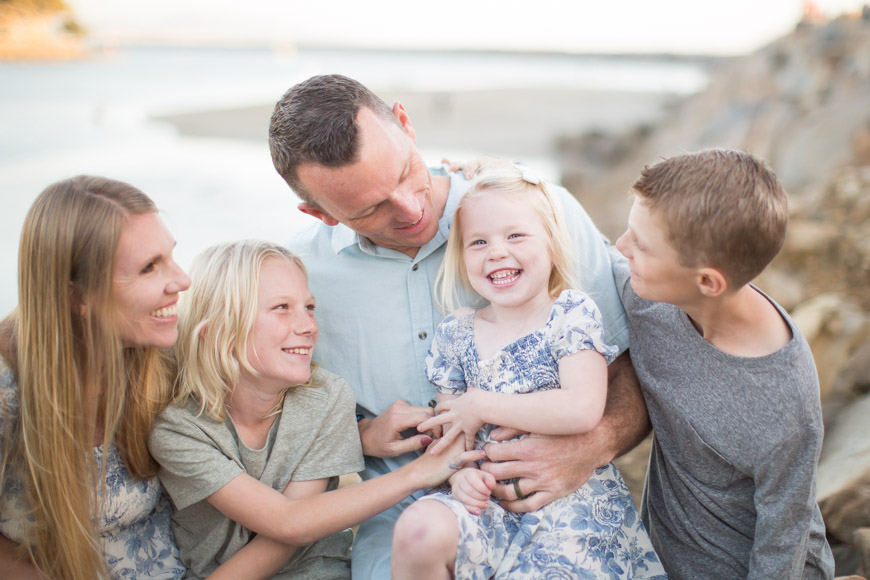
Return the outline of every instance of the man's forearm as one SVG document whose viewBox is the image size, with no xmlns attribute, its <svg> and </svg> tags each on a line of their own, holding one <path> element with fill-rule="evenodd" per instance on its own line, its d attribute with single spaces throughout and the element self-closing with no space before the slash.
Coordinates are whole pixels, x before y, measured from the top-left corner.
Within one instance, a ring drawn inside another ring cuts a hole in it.
<svg viewBox="0 0 870 580">
<path fill-rule="evenodd" d="M 627 350 L 608 366 L 608 394 L 604 415 L 598 429 L 602 434 L 607 433 L 607 443 L 613 455 L 611 460 L 623 455 L 638 445 L 650 432 L 651 427 L 641 389 L 628 352 Z"/>
</svg>

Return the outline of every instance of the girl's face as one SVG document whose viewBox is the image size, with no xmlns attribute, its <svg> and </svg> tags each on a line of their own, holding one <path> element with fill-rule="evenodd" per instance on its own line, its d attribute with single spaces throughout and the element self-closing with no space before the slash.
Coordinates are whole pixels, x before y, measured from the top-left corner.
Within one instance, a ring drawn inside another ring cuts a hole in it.
<svg viewBox="0 0 870 580">
<path fill-rule="evenodd" d="M 279 391 L 289 386 L 303 384 L 310 378 L 312 354 L 318 335 L 318 328 L 314 318 L 315 302 L 309 290 L 306 278 L 301 269 L 291 262 L 280 258 L 269 258 L 261 266 L 256 319 L 249 338 L 247 355 L 249 364 L 261 374 L 255 379 L 262 386 L 271 385 L 275 391 Z"/>
<path fill-rule="evenodd" d="M 531 203 L 514 197 L 487 193 L 466 202 L 462 208 L 460 235 L 463 242 L 463 257 L 471 286 L 494 306 L 515 308 L 550 301 L 548 285 L 553 265 L 549 248 L 550 244 L 549 236 L 536 210 Z"/>
<path fill-rule="evenodd" d="M 179 294 L 190 286 L 190 279 L 175 262 L 172 256 L 175 241 L 156 212 L 127 217 L 122 228 L 113 266 L 113 297 L 116 309 L 116 323 L 123 346 L 151 346 L 163 348 L 172 346 L 177 339 L 177 306 Z"/>
</svg>

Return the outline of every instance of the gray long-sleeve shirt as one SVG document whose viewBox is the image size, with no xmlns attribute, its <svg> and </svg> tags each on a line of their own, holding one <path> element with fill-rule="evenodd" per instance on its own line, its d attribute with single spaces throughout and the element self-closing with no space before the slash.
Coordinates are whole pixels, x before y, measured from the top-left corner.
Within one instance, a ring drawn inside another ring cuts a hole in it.
<svg viewBox="0 0 870 580">
<path fill-rule="evenodd" d="M 815 475 L 823 434 L 817 375 L 809 346 L 787 314 L 771 300 L 789 324 L 793 337 L 783 349 L 764 357 L 738 357 L 722 352 L 700 336 L 684 312 L 673 305 L 642 300 L 632 290 L 626 262 L 614 256 L 614 273 L 629 319 L 631 358 L 641 384 L 654 431 L 654 438 L 641 512 L 654 545 L 671 579 L 811 579 L 833 577 L 833 556 L 825 538 L 825 528 L 815 497 Z"/>
</svg>

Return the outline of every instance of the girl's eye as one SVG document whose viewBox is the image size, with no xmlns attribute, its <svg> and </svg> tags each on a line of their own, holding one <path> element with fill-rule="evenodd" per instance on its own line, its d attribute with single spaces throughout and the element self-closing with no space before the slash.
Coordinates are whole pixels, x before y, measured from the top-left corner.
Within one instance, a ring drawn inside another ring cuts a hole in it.
<svg viewBox="0 0 870 580">
<path fill-rule="evenodd" d="M 286 304 L 280 304 L 275 307 L 277 309 L 286 310 L 288 309 L 288 305 Z"/>
<path fill-rule="evenodd" d="M 469 246 L 482 246 L 486 244 L 487 243 L 483 240 L 478 239 L 480 240 L 475 240 L 470 243 Z"/>
<path fill-rule="evenodd" d="M 521 238 L 525 235 L 524 234 L 518 233 L 513 233 L 508 236 L 508 239 L 514 239 Z"/>
<path fill-rule="evenodd" d="M 154 261 L 150 262 L 141 270 L 141 274 L 146 274 L 152 272 L 155 268 L 156 266 Z"/>
<path fill-rule="evenodd" d="M 310 311 L 308 312 L 313 312 L 316 310 L 316 306 L 313 304 L 309 304 L 311 305 L 306 305 L 306 310 Z"/>
</svg>

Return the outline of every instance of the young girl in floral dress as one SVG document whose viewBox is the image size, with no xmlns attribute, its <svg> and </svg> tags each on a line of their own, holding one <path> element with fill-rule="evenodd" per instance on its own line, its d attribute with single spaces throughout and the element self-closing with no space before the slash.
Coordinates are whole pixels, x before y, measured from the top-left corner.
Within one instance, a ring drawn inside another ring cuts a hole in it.
<svg viewBox="0 0 870 580">
<path fill-rule="evenodd" d="M 557 435 L 583 432 L 595 426 L 602 416 L 606 399 L 607 365 L 617 350 L 603 342 L 600 315 L 591 297 L 574 289 L 570 240 L 558 205 L 545 184 L 522 166 L 499 166 L 483 172 L 458 205 L 438 281 L 439 301 L 450 314 L 439 326 L 426 362 L 428 377 L 438 390 L 437 416 L 420 424 L 419 431 L 442 427 L 445 434 L 432 451 L 437 452 L 456 437 L 464 438 L 468 447 L 480 448 L 491 441 L 490 433 L 497 425 L 524 432 Z M 392 569 L 394 578 L 532 579 L 544 574 L 549 578 L 666 578 L 628 490 L 614 464 L 602 465 L 582 488 L 531 513 L 509 513 L 490 496 L 496 481 L 492 475 L 473 466 L 463 468 L 449 478 L 450 490 L 429 495 L 407 509 L 397 522 L 394 534 Z M 460 290 L 473 290 L 489 303 L 479 309 L 455 308 Z M 519 481 L 509 482 L 519 500 L 524 498 Z"/>
</svg>

